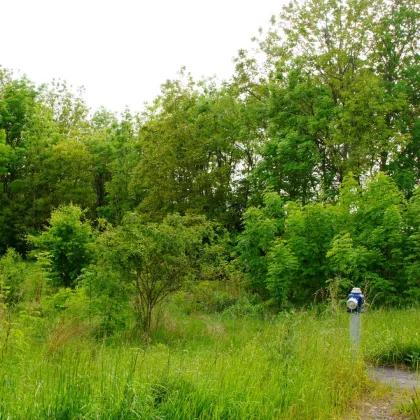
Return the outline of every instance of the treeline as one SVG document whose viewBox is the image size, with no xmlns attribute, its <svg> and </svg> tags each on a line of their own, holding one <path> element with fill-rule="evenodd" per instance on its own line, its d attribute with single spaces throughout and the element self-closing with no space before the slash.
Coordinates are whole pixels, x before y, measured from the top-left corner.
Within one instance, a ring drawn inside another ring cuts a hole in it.
<svg viewBox="0 0 420 420">
<path fill-rule="evenodd" d="M 183 70 L 178 80 L 167 81 L 155 101 L 138 114 L 126 110 L 119 115 L 101 108 L 92 115 L 83 99 L 60 81 L 38 87 L 25 77 L 15 78 L 12 72 L 0 68 L 0 252 L 9 258 L 36 254 L 56 286 L 75 287 L 83 270 L 98 271 L 91 264 L 117 259 L 113 267 L 130 264 L 124 251 L 120 255 L 117 244 L 156 241 L 155 254 L 168 256 L 167 267 L 156 276 L 170 275 L 168 265 L 179 266 L 179 275 L 185 276 L 210 248 L 218 250 L 217 258 L 207 259 L 206 266 L 218 278 L 229 279 L 233 272 L 244 276 L 246 287 L 283 307 L 287 302 L 303 303 L 352 284 L 364 285 L 384 302 L 419 299 L 419 226 L 420 135 L 419 6 L 415 0 L 367 1 L 309 0 L 288 5 L 255 40 L 256 53 L 238 52 L 234 76 L 220 86 L 212 80 L 195 81 Z M 95 237 L 100 253 L 77 255 L 83 247 L 66 254 L 66 243 L 77 240 L 58 228 L 50 241 L 44 238 L 63 214 L 73 218 L 73 226 L 86 223 L 85 238 Z M 131 280 L 137 292 L 130 296 L 144 309 L 139 267 L 114 275 L 126 279 L 137 273 Z M 53 248 L 57 237 L 61 254 L 54 257 Z M 106 249 L 108 236 L 117 242 L 114 248 Z M 201 240 L 190 235 L 201 231 Z M 2 282 L 9 283 L 3 269 Z M 56 271 L 59 263 L 67 268 Z"/>
</svg>

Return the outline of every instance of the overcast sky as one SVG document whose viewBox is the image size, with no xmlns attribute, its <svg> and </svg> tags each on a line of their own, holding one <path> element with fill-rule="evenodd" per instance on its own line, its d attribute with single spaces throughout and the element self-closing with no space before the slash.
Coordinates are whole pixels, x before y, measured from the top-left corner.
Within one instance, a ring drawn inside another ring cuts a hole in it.
<svg viewBox="0 0 420 420">
<path fill-rule="evenodd" d="M 267 27 L 271 15 L 278 14 L 285 0 L 152 0 L 0 0 L 0 8 L 2 40 L 0 46 L 0 65 L 24 73 L 37 83 L 48 82 L 55 78 L 60 78 L 75 86 L 83 85 L 87 91 L 85 97 L 89 106 L 96 108 L 102 105 L 112 110 L 122 111 L 126 104 L 133 110 L 141 110 L 145 101 L 151 101 L 159 92 L 159 87 L 166 79 L 175 77 L 178 70 L 184 65 L 195 77 L 216 75 L 221 79 L 229 78 L 233 72 L 232 58 L 240 48 L 251 47 L 250 37 L 256 35 L 259 27 Z"/>
</svg>

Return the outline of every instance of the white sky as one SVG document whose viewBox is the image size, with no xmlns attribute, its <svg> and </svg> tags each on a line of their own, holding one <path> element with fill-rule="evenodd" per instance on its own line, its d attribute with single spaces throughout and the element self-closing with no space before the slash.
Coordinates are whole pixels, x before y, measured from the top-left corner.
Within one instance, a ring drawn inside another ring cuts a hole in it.
<svg viewBox="0 0 420 420">
<path fill-rule="evenodd" d="M 228 79 L 233 73 L 232 58 L 240 48 L 248 49 L 251 45 L 250 38 L 256 35 L 259 27 L 267 28 L 271 15 L 279 13 L 286 0 L 148 0 L 0 0 L 0 24 L 2 36 L 0 47 L 0 65 L 24 73 L 36 83 L 50 82 L 54 78 L 60 78 L 75 86 L 84 86 L 86 90 L 85 98 L 89 106 L 96 108 L 102 105 L 111 110 L 122 111 L 127 104 L 132 110 L 142 110 L 144 101 L 152 101 L 160 91 L 160 86 L 166 79 L 175 77 L 178 70 L 184 65 L 196 77 L 217 75 L 221 79 Z"/>
</svg>

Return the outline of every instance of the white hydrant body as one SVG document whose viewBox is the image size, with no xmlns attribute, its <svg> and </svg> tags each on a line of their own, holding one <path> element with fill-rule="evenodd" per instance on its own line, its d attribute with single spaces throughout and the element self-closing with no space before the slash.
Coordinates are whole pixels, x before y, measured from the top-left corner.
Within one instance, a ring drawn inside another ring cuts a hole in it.
<svg viewBox="0 0 420 420">
<path fill-rule="evenodd" d="M 363 310 L 364 297 L 362 293 L 360 288 L 353 288 L 351 292 L 347 298 L 347 310 L 350 314 L 350 337 L 353 347 L 356 348 L 359 346 L 361 337 L 361 316 L 360 314 Z"/>
</svg>

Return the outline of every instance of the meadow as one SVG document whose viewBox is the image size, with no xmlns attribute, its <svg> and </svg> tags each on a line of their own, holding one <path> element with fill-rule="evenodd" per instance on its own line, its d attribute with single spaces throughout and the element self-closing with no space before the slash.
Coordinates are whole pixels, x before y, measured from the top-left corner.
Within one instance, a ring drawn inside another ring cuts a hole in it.
<svg viewBox="0 0 420 420">
<path fill-rule="evenodd" d="M 355 400 L 369 399 L 373 393 L 388 391 L 371 380 L 367 373 L 367 366 L 377 364 L 403 365 L 418 371 L 420 348 L 420 313 L 417 309 L 369 311 L 362 315 L 363 336 L 360 350 L 353 350 L 349 340 L 349 317 L 344 308 L 334 313 L 327 307 L 270 314 L 240 300 L 220 311 L 196 310 L 185 304 L 183 296 L 177 295 L 161 310 L 161 322 L 150 340 L 144 341 L 131 331 L 96 340 L 88 322 L 80 322 L 76 316 L 47 319 L 23 313 L 15 316 L 8 340 L 8 349 L 4 348 L 6 336 L 2 336 L 2 357 L 0 365 L 0 419 L 247 419 L 338 419 L 352 412 Z M 414 401 L 411 407 L 406 407 L 415 417 L 419 402 Z"/>
</svg>

